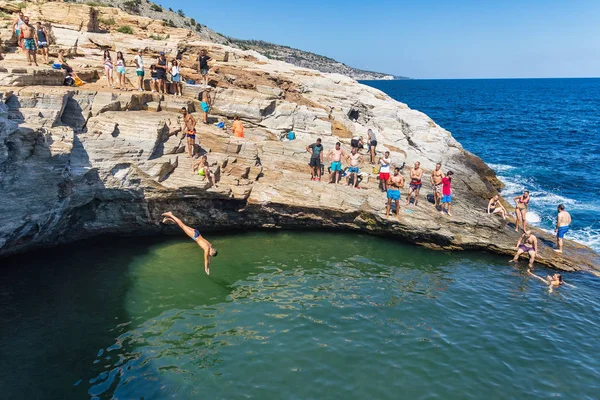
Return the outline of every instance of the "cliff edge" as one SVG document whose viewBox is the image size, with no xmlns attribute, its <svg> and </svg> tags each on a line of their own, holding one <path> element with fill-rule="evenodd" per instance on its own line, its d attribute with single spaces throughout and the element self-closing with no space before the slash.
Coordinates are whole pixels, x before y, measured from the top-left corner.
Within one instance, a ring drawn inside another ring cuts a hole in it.
<svg viewBox="0 0 600 400">
<path fill-rule="evenodd" d="M 161 21 L 132 16 L 118 9 L 63 3 L 29 3 L 24 13 L 51 24 L 51 57 L 63 48 L 71 55 L 70 64 L 88 84 L 78 88 L 61 86 L 65 73 L 45 66 L 27 67 L 21 54 L 9 53 L 0 64 L 0 203 L 0 256 L 104 234 L 156 234 L 174 229 L 160 225 L 160 214 L 170 209 L 206 231 L 264 228 L 309 228 L 354 230 L 392 237 L 441 250 L 482 250 L 512 256 L 519 235 L 502 218 L 485 214 L 486 201 L 502 187 L 492 170 L 476 156 L 468 152 L 449 133 L 424 114 L 394 100 L 383 93 L 339 74 L 327 74 L 269 59 L 257 53 L 204 41 L 190 30 L 166 27 Z M 399 220 L 385 217 L 385 196 L 377 187 L 376 175 L 368 167 L 360 189 L 309 181 L 307 145 L 322 137 L 326 152 L 339 140 L 347 152 L 352 135 L 365 135 L 368 127 L 378 132 L 379 152 L 390 150 L 394 164 L 421 162 L 426 177 L 437 161 L 455 172 L 453 217 L 440 215 L 424 196 L 430 192 L 426 179 L 418 207 L 402 208 Z M 128 61 L 127 78 L 136 83 L 135 69 L 130 62 L 141 48 L 147 64 L 167 49 L 169 60 L 183 50 L 183 75 L 196 80 L 198 76 L 191 67 L 195 56 L 205 47 L 216 61 L 209 76 L 214 98 L 209 125 L 197 125 L 200 145 L 220 180 L 218 188 L 209 188 L 208 182 L 191 171 L 192 160 L 186 156 L 180 109 L 184 106 L 201 121 L 199 95 L 207 87 L 186 85 L 183 97 L 135 91 L 117 91 L 107 86 L 103 74 L 102 50 L 122 51 Z M 565 255 L 553 254 L 550 236 L 536 229 L 540 242 L 539 263 L 563 270 L 600 271 L 598 255 L 586 247 L 567 241 Z M 223 121 L 228 128 L 235 115 L 246 125 L 246 137 L 242 140 L 211 124 Z M 0 28 L 0 35 L 9 46 L 15 42 L 9 27 Z M 12 5 L 0 2 L 3 23 L 9 20 Z M 116 23 L 110 27 L 99 27 L 99 19 L 112 18 Z M 293 130 L 297 139 L 281 141 L 281 134 Z M 125 24 L 131 28 L 131 34 L 116 31 Z"/>
</svg>

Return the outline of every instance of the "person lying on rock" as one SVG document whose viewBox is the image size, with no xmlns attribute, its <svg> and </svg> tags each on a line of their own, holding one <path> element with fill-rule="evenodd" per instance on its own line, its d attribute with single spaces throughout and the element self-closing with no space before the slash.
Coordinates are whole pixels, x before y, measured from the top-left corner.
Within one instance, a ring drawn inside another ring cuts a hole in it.
<svg viewBox="0 0 600 400">
<path fill-rule="evenodd" d="M 210 265 L 212 258 L 218 256 L 218 251 L 212 246 L 210 242 L 203 238 L 199 231 L 186 225 L 178 218 L 174 216 L 172 212 L 168 212 L 161 215 L 165 218 L 161 222 L 165 224 L 172 222 L 176 224 L 193 240 L 204 250 L 204 265 L 206 274 L 209 275 L 210 273 Z"/>
<path fill-rule="evenodd" d="M 202 177 L 206 176 L 211 186 L 218 187 L 216 184 L 216 180 L 214 175 L 210 169 L 209 164 L 207 160 L 207 156 L 203 155 L 199 161 L 195 162 L 192 166 L 192 173 L 197 174 Z"/>
<path fill-rule="evenodd" d="M 501 203 L 499 197 L 499 195 L 495 195 L 489 202 L 488 204 L 487 211 L 488 214 L 501 214 L 506 221 L 508 213 Z"/>
<path fill-rule="evenodd" d="M 422 181 L 423 171 L 420 167 L 420 162 L 418 161 L 414 163 L 414 167 L 410 169 L 410 178 L 409 189 L 406 200 L 406 204 L 409 205 L 413 192 L 415 196 L 414 201 L 414 205 L 417 206 L 418 204 L 418 198 L 421 186 L 422 186 Z"/>
<path fill-rule="evenodd" d="M 186 135 L 187 144 L 188 150 L 188 154 L 190 158 L 197 157 L 196 150 L 196 145 L 195 141 L 196 137 L 196 130 L 195 128 L 196 124 L 196 120 L 192 115 L 188 113 L 186 107 L 182 107 L 181 112 L 183 116 L 184 120 L 184 127 Z"/>
<path fill-rule="evenodd" d="M 528 253 L 530 258 L 529 261 L 529 269 L 532 270 L 533 266 L 536 255 L 538 253 L 537 238 L 529 231 L 524 232 L 518 241 L 516 248 L 517 248 L 517 252 L 511 262 L 517 262 L 520 255 L 524 253 Z"/>
</svg>

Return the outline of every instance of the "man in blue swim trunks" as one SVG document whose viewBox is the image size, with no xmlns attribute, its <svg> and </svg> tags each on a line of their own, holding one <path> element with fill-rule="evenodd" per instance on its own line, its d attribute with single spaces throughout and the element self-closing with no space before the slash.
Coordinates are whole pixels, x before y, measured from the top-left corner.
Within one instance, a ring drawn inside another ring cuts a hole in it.
<svg viewBox="0 0 600 400">
<path fill-rule="evenodd" d="M 405 178 L 400 172 L 400 168 L 396 167 L 392 176 L 388 180 L 387 198 L 386 217 L 389 217 L 391 206 L 392 201 L 395 201 L 396 211 L 396 216 L 399 220 L 400 200 L 401 195 L 400 188 L 403 188 L 405 182 Z"/>
<path fill-rule="evenodd" d="M 353 180 L 353 186 L 358 189 L 358 178 L 360 171 L 360 167 L 362 164 L 363 160 L 360 154 L 358 154 L 358 148 L 352 148 L 351 153 L 347 158 L 350 164 L 348 168 L 348 174 L 346 178 L 347 184 L 350 185 L 350 178 L 354 179 Z"/>
<path fill-rule="evenodd" d="M 330 183 L 339 183 L 341 175 L 342 167 L 342 159 L 347 156 L 341 148 L 341 143 L 337 142 L 334 149 L 330 150 L 327 155 L 331 163 Z"/>
<path fill-rule="evenodd" d="M 165 224 L 170 222 L 174 222 L 176 224 L 193 240 L 204 250 L 204 261 L 205 271 L 209 276 L 210 272 L 210 263 L 212 258 L 217 256 L 218 252 L 207 240 L 203 238 L 199 231 L 186 225 L 178 218 L 174 216 L 172 212 L 168 212 L 161 215 L 165 218 L 161 222 Z"/>
<path fill-rule="evenodd" d="M 563 253 L 563 239 L 565 235 L 568 231 L 571 223 L 571 217 L 569 213 L 565 210 L 565 206 L 563 204 L 559 204 L 557 210 L 558 210 L 557 221 L 555 232 L 557 233 L 557 248 L 553 250 L 558 253 Z"/>
<path fill-rule="evenodd" d="M 24 49 L 26 53 L 27 57 L 28 65 L 30 66 L 32 65 L 31 60 L 32 56 L 34 62 L 37 67 L 38 65 L 36 55 L 37 47 L 35 41 L 35 28 L 29 24 L 29 17 L 25 16 L 23 19 L 23 24 L 21 27 L 21 32 L 23 36 L 24 40 Z"/>
</svg>

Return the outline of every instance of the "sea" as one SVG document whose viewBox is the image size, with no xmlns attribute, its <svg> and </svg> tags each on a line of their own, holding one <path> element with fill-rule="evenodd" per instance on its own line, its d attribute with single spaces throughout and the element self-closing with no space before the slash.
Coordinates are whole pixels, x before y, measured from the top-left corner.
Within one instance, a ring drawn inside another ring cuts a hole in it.
<svg viewBox="0 0 600 400">
<path fill-rule="evenodd" d="M 531 224 L 549 231 L 554 229 L 557 205 L 563 203 L 573 218 L 572 228 L 566 237 L 600 251 L 600 179 L 593 174 L 600 161 L 600 78 L 584 79 L 496 79 L 363 81 L 363 83 L 381 90 L 393 98 L 427 114 L 439 125 L 451 132 L 464 148 L 482 158 L 496 173 L 505 186 L 501 196 L 510 201 L 525 190 L 529 190 L 532 198 L 527 219 Z"/>
</svg>

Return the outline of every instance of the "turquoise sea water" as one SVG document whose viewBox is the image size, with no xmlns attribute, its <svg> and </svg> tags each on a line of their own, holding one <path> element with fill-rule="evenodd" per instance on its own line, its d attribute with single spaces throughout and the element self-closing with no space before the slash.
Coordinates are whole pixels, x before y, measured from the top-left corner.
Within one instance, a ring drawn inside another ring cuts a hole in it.
<svg viewBox="0 0 600 400">
<path fill-rule="evenodd" d="M 393 98 L 427 114 L 441 126 L 449 130 L 466 149 L 479 156 L 493 168 L 507 187 L 502 194 L 509 200 L 526 190 L 531 191 L 532 199 L 528 221 L 550 231 L 554 227 L 557 205 L 562 202 L 573 215 L 573 227 L 567 236 L 600 251 L 600 180 L 594 175 L 600 160 L 600 79 L 479 79 L 475 80 L 437 80 L 375 81 L 363 82 L 385 92 Z"/>
<path fill-rule="evenodd" d="M 325 398 L 496 399 L 596 399 L 600 390 L 600 324 L 599 279 L 582 274 L 566 274 L 566 280 L 577 287 L 563 287 L 550 293 L 542 284 L 524 274 L 525 264 L 515 269 L 504 258 L 477 253 L 445 253 L 360 234 L 267 232 L 208 237 L 220 251 L 209 278 L 203 273 L 201 251 L 189 239 L 177 238 L 95 240 L 3 260 L 0 272 L 0 363 L 2 370 L 0 389 L 3 399 L 239 399 Z M 539 275 L 551 272 L 539 267 Z"/>
</svg>

